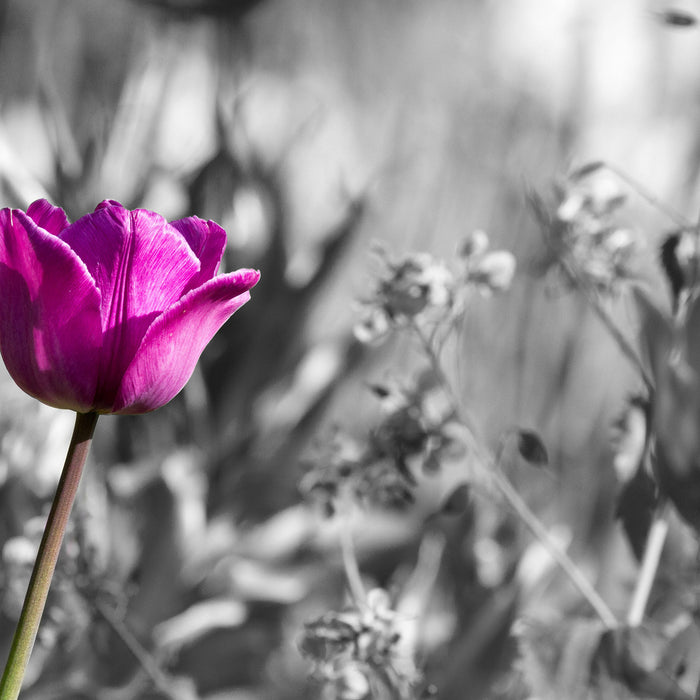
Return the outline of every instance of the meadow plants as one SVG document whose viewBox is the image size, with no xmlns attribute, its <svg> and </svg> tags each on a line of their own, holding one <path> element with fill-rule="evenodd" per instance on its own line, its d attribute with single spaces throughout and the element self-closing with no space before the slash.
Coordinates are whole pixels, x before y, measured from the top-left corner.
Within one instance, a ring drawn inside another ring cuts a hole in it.
<svg viewBox="0 0 700 700">
<path fill-rule="evenodd" d="M 423 357 L 414 377 L 396 376 L 368 387 L 382 407 L 380 418 L 361 439 L 337 426 L 318 446 L 300 486 L 308 499 L 338 523 L 348 594 L 346 606 L 307 622 L 300 646 L 327 698 L 418 698 L 440 693 L 439 674 L 424 673 L 419 660 L 435 654 L 434 642 L 423 636 L 438 612 L 446 534 L 439 518 L 455 517 L 474 531 L 471 554 L 483 585 L 497 591 L 514 587 L 523 609 L 512 608 L 501 652 L 508 638 L 517 642 L 508 662 L 481 689 L 484 698 L 695 698 L 700 690 L 700 630 L 697 625 L 697 535 L 700 524 L 700 470 L 697 465 L 700 410 L 698 333 L 700 237 L 697 226 L 669 208 L 617 168 L 598 161 L 571 172 L 548 197 L 531 194 L 530 204 L 543 236 L 542 254 L 533 268 L 550 290 L 581 295 L 636 371 L 638 388 L 621 409 L 610 447 L 618 480 L 618 524 L 639 563 L 630 594 L 610 605 L 597 590 L 589 573 L 601 572 L 602 560 L 593 567 L 578 564 L 553 525 L 546 525 L 509 478 L 519 461 L 541 470 L 552 470 L 544 440 L 528 425 L 506 429 L 490 444 L 456 385 L 449 353 L 465 315 L 497 293 L 507 293 L 515 272 L 515 258 L 505 250 L 492 250 L 486 233 L 477 230 L 460 244 L 451 266 L 423 252 L 394 258 L 382 248 L 377 249 L 381 265 L 372 296 L 363 299 L 356 334 L 363 343 L 377 345 L 394 334 L 403 334 Z M 425 486 L 446 472 L 451 474 L 439 508 L 423 522 L 423 543 L 413 573 L 382 588 L 368 587 L 352 547 L 355 510 L 416 508 Z M 621 222 L 630 195 L 667 216 L 673 227 L 656 242 L 662 287 L 650 284 L 641 264 L 650 237 Z M 502 507 L 512 512 L 535 539 L 512 567 L 493 565 L 504 542 L 478 536 L 479 523 Z M 535 550 L 555 564 L 577 593 L 557 610 L 525 604 L 534 585 L 551 585 L 551 568 L 534 566 Z M 613 315 L 613 301 L 631 306 L 635 321 L 629 326 Z M 460 648 L 443 640 L 449 654 L 460 654 Z"/>
</svg>

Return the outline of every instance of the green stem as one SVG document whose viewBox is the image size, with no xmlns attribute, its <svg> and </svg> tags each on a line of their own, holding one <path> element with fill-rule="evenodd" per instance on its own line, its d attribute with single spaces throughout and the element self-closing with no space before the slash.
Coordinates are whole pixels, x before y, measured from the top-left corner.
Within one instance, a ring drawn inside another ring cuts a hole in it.
<svg viewBox="0 0 700 700">
<path fill-rule="evenodd" d="M 19 695 L 27 664 L 34 644 L 69 517 L 89 450 L 98 416 L 97 413 L 78 413 L 66 459 L 41 542 L 10 652 L 0 684 L 0 700 L 16 700 Z"/>
</svg>

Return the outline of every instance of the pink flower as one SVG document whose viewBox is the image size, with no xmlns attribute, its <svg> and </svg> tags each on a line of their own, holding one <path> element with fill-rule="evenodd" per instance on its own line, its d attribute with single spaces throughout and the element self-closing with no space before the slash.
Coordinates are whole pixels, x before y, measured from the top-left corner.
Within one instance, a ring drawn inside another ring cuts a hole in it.
<svg viewBox="0 0 700 700">
<path fill-rule="evenodd" d="M 10 375 L 24 391 L 51 406 L 85 412 L 133 414 L 151 411 L 170 401 L 186 384 L 203 349 L 226 320 L 250 298 L 249 290 L 258 282 L 260 272 L 246 268 L 217 276 L 227 233 L 214 222 L 192 217 L 169 223 L 157 214 L 146 210 L 127 210 L 115 201 L 104 201 L 92 212 L 70 225 L 63 210 L 39 199 L 25 211 L 6 209 L 0 210 L 0 350 Z"/>
</svg>

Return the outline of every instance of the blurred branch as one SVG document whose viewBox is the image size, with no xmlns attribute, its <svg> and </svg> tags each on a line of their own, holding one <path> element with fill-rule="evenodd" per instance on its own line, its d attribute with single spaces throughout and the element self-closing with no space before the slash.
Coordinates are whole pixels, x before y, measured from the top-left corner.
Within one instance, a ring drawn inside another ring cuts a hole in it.
<svg viewBox="0 0 700 700">
<path fill-rule="evenodd" d="M 343 563 L 347 581 L 354 602 L 358 607 L 364 605 L 366 601 L 366 596 L 355 551 L 353 536 L 353 531 L 351 517 L 351 499 L 347 498 L 343 508 L 338 514 L 340 519 L 339 526 L 340 543 Z"/>
<path fill-rule="evenodd" d="M 113 630 L 137 662 L 139 666 L 157 689 L 173 700 L 193 700 L 191 694 L 182 692 L 176 688 L 172 679 L 165 673 L 152 655 L 145 649 L 131 632 L 122 620 L 117 617 L 108 606 L 98 600 L 89 600 L 88 602 Z"/>
<path fill-rule="evenodd" d="M 672 220 L 676 225 L 684 229 L 694 229 L 694 224 L 685 217 L 664 202 L 652 192 L 617 166 L 606 162 L 600 164 L 629 185 L 637 194 L 645 200 L 652 206 Z"/>
<path fill-rule="evenodd" d="M 499 469 L 498 464 L 490 471 L 491 479 L 501 494 L 527 527 L 542 544 L 550 555 L 593 609 L 605 626 L 611 630 L 618 626 L 617 618 L 595 590 L 581 570 L 566 553 L 560 548 L 539 519 L 529 507 L 505 476 Z"/>
<path fill-rule="evenodd" d="M 645 386 L 649 391 L 653 390 L 653 382 L 633 344 L 624 334 L 603 304 L 599 293 L 592 283 L 577 269 L 577 265 L 569 260 L 560 241 L 565 238 L 565 232 L 568 222 L 559 220 L 551 215 L 543 199 L 535 192 L 530 192 L 527 198 L 538 223 L 545 233 L 545 241 L 549 250 L 544 268 L 548 268 L 555 263 L 563 274 L 568 284 L 574 289 L 580 292 L 587 303 L 606 329 L 623 354 L 638 372 Z M 580 177 L 589 172 L 584 166 L 573 178 Z M 601 162 L 588 166 L 594 170 L 605 167 Z"/>
<path fill-rule="evenodd" d="M 480 443 L 469 426 L 472 422 L 456 399 L 438 356 L 430 346 L 429 342 L 418 325 L 414 323 L 411 327 L 421 340 L 421 344 L 426 350 L 432 367 L 452 405 L 455 416 L 465 430 L 469 446 L 480 459 L 490 480 L 513 510 L 541 543 L 596 613 L 606 627 L 612 629 L 618 627 L 618 620 L 576 564 L 556 543 L 540 520 L 500 470 L 500 457 L 496 461 Z"/>
<path fill-rule="evenodd" d="M 171 700 L 198 700 L 192 693 L 179 688 L 175 679 L 164 671 L 159 661 L 144 647 L 131 630 L 123 618 L 125 611 L 122 607 L 122 601 L 118 601 L 116 612 L 114 608 L 114 601 L 103 586 L 104 574 L 98 571 L 95 556 L 96 552 L 88 537 L 87 529 L 89 525 L 85 519 L 85 514 L 79 510 L 75 520 L 75 535 L 79 550 L 79 575 L 72 580 L 74 589 L 91 609 L 110 627 L 123 647 L 129 652 L 140 668 L 142 676 L 149 681 L 151 685 Z M 113 700 L 126 696 L 123 688 L 114 691 Z M 133 694 L 132 684 L 143 685 L 143 681 L 138 681 L 138 673 L 129 685 L 129 692 Z M 110 600 L 110 605 L 104 601 L 106 597 Z"/>
<path fill-rule="evenodd" d="M 669 527 L 668 516 L 668 504 L 662 504 L 659 508 L 648 534 L 641 568 L 627 617 L 627 626 L 634 627 L 640 625 L 643 620 L 648 600 L 656 575 Z"/>
<path fill-rule="evenodd" d="M 646 388 L 649 392 L 653 391 L 654 383 L 632 343 L 622 332 L 608 311 L 604 306 L 595 290 L 581 278 L 573 267 L 564 261 L 562 266 L 574 287 L 581 292 L 592 311 L 601 322 L 620 350 L 638 372 Z"/>
</svg>

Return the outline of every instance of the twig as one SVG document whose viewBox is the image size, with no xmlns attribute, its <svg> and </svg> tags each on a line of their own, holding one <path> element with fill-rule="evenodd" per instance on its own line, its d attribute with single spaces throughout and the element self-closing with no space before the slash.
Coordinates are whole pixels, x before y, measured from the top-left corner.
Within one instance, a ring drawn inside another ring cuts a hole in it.
<svg viewBox="0 0 700 700">
<path fill-rule="evenodd" d="M 580 569 L 553 539 L 542 523 L 499 469 L 495 468 L 490 475 L 499 491 L 511 507 L 545 548 L 553 559 L 567 576 L 589 604 L 607 628 L 612 629 L 618 626 L 618 620 L 588 580 Z"/>
<path fill-rule="evenodd" d="M 643 620 L 649 596 L 653 585 L 668 531 L 668 508 L 663 504 L 658 511 L 649 531 L 647 538 L 639 577 L 637 581 L 632 600 L 627 617 L 627 625 L 634 627 L 640 625 Z"/>
<path fill-rule="evenodd" d="M 652 390 L 654 385 L 652 380 L 631 343 L 619 329 L 610 315 L 600 302 L 597 296 L 589 290 L 584 290 L 584 293 L 591 308 L 618 346 L 621 351 L 630 361 L 638 371 L 643 382 L 648 390 Z"/>
<path fill-rule="evenodd" d="M 75 537 L 79 546 L 81 573 L 73 582 L 76 591 L 90 607 L 94 611 L 108 624 L 124 646 L 129 651 L 140 667 L 140 671 L 135 678 L 142 684 L 149 682 L 158 690 L 173 700 L 191 700 L 191 696 L 179 692 L 168 675 L 162 668 L 154 656 L 145 649 L 126 624 L 121 613 L 115 611 L 115 606 L 104 603 L 104 594 L 97 583 L 98 579 L 94 572 L 94 551 L 90 546 L 86 538 L 85 514 L 79 509 L 76 515 Z"/>
<path fill-rule="evenodd" d="M 98 600 L 88 601 L 99 614 L 110 626 L 152 682 L 155 688 L 174 700 L 180 700 L 183 696 L 174 689 L 171 680 L 161 668 L 155 659 L 141 644 L 122 620 L 117 617 L 108 606 Z"/>
<path fill-rule="evenodd" d="M 470 435 L 469 442 L 487 469 L 492 482 L 509 505 L 542 544 L 550 555 L 579 591 L 607 628 L 611 629 L 618 626 L 618 620 L 578 567 L 553 539 L 543 524 L 526 503 L 494 462 L 493 457 L 480 447 L 471 427 L 472 421 L 466 418 L 465 411 L 457 401 L 437 355 L 418 325 L 414 322 L 412 326 L 417 334 L 428 356 L 430 363 L 450 401 L 456 418 Z"/>
<path fill-rule="evenodd" d="M 349 588 L 352 597 L 356 605 L 361 606 L 366 602 L 366 596 L 355 551 L 351 519 L 350 500 L 346 499 L 339 524 L 340 528 L 339 537 L 343 564 Z"/>
<path fill-rule="evenodd" d="M 647 390 L 652 391 L 654 386 L 653 381 L 644 366 L 632 343 L 620 330 L 611 315 L 602 304 L 597 294 L 577 273 L 569 264 L 563 265 L 565 273 L 574 287 L 580 290 L 589 306 L 616 343 L 623 354 L 637 370 Z"/>
<path fill-rule="evenodd" d="M 477 430 L 476 425 L 466 409 L 462 407 L 455 394 L 444 370 L 439 356 L 435 350 L 430 340 L 425 334 L 416 321 L 412 318 L 410 326 L 418 338 L 429 360 L 431 367 L 448 399 L 457 418 L 467 430 L 472 446 L 476 447 L 476 441 L 479 434 Z"/>
<path fill-rule="evenodd" d="M 669 206 L 644 186 L 621 169 L 614 165 L 603 161 L 602 165 L 626 183 L 641 197 L 645 200 L 652 206 L 672 220 L 677 225 L 685 230 L 693 228 L 693 224 L 685 217 Z"/>
</svg>

